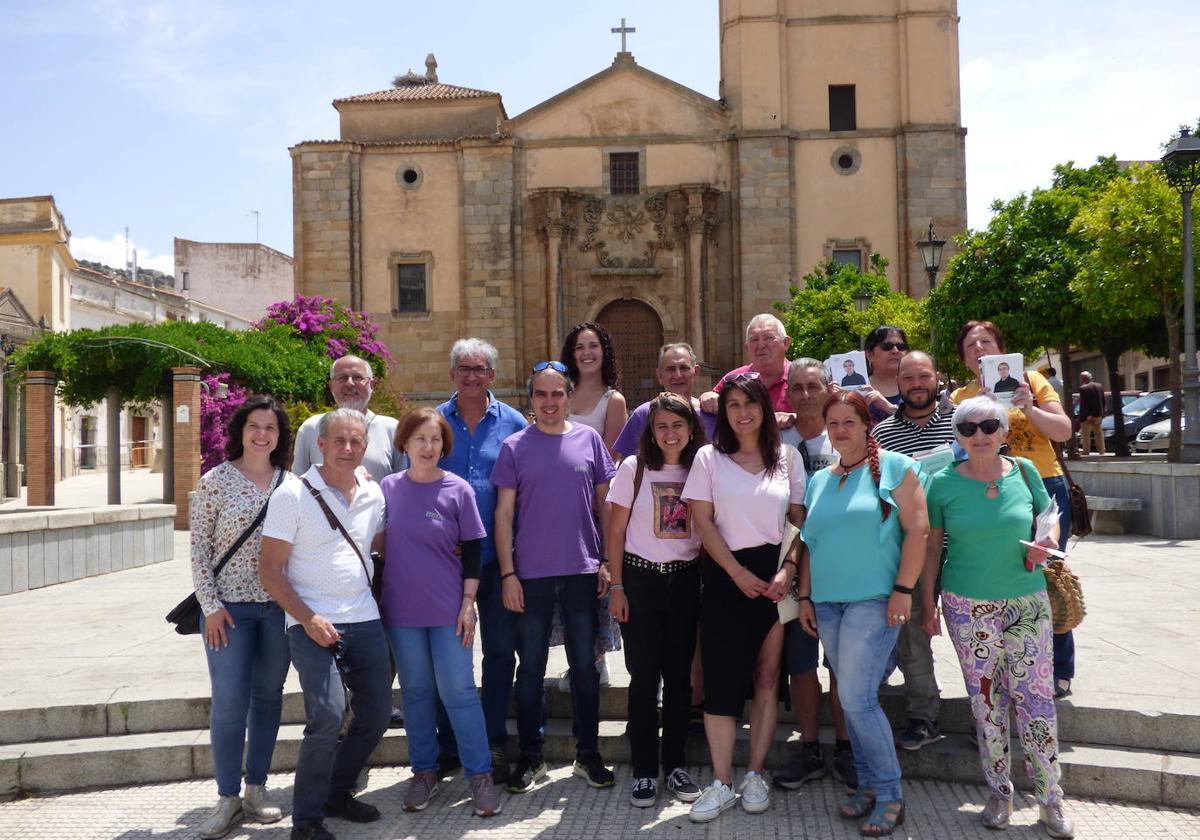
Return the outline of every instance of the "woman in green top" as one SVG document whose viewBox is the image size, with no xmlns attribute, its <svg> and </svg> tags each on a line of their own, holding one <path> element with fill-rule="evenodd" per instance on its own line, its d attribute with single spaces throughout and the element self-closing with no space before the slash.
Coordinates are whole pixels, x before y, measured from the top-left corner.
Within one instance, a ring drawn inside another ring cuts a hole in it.
<svg viewBox="0 0 1200 840">
<path fill-rule="evenodd" d="M 969 457 L 934 474 L 927 495 L 930 529 L 923 580 L 936 580 L 945 536 L 947 556 L 941 571 L 941 609 L 962 669 L 975 722 L 981 761 L 991 796 L 980 818 L 989 829 L 1007 829 L 1011 814 L 1013 789 L 1009 772 L 1009 707 L 1015 708 L 1020 738 L 1030 767 L 1041 821 L 1050 837 L 1073 838 L 1073 825 L 1063 812 L 1053 680 L 1053 629 L 1044 576 L 1039 566 L 1048 557 L 1043 547 L 1057 547 L 1057 527 L 1035 547 L 1027 548 L 1019 541 L 1030 540 L 1036 514 L 1050 506 L 1050 498 L 1031 461 L 1000 456 L 999 451 L 1008 431 L 1009 411 L 991 396 L 969 398 L 958 405 L 953 417 L 958 441 Z M 940 633 L 934 591 L 922 588 L 924 627 L 932 636 Z"/>
</svg>

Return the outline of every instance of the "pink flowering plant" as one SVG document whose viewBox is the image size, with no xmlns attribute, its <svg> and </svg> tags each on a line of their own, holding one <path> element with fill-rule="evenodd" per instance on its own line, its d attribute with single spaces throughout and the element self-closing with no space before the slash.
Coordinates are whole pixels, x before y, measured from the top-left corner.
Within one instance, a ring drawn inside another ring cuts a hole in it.
<svg viewBox="0 0 1200 840">
<path fill-rule="evenodd" d="M 372 322 L 369 315 L 352 310 L 328 297 L 296 295 L 293 300 L 276 302 L 268 307 L 266 316 L 254 326 L 261 331 L 282 324 L 291 328 L 307 341 L 320 347 L 331 361 L 348 354 L 360 356 L 369 362 L 378 375 L 383 376 L 393 359 L 385 344 L 377 338 L 379 326 Z"/>
<path fill-rule="evenodd" d="M 249 395 L 249 391 L 232 380 L 231 374 L 224 372 L 216 374 L 206 374 L 201 381 L 200 409 L 201 421 L 200 440 L 202 460 L 201 474 L 206 473 L 225 460 L 228 424 L 233 415 Z"/>
</svg>

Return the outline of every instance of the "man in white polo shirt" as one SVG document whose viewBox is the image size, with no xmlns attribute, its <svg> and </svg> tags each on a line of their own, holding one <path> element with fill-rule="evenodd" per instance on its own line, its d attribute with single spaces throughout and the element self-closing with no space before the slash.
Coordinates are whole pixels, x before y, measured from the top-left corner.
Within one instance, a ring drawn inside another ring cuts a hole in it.
<svg viewBox="0 0 1200 840">
<path fill-rule="evenodd" d="M 368 418 L 356 410 L 340 408 L 323 415 L 316 431 L 323 463 L 310 467 L 301 479 L 290 478 L 271 497 L 264 522 L 260 574 L 265 588 L 285 612 L 291 657 L 299 675 L 305 703 L 306 726 L 295 773 L 292 840 L 334 840 L 322 818 L 339 817 L 358 823 L 378 820 L 379 810 L 352 797 L 356 778 L 387 728 L 390 711 L 391 660 L 387 640 L 371 590 L 370 549 L 375 534 L 383 530 L 384 500 L 378 484 L 357 474 L 367 447 Z M 346 688 L 351 692 L 352 724 L 339 745 L 338 737 L 346 706 Z"/>
</svg>

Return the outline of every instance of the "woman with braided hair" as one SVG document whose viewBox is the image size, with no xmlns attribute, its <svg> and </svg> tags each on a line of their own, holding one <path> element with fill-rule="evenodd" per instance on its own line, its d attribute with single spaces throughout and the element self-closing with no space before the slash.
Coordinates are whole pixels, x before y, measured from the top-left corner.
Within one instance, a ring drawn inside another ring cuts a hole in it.
<svg viewBox="0 0 1200 840">
<path fill-rule="evenodd" d="M 846 716 L 859 783 L 856 793 L 839 808 L 843 818 L 860 820 L 860 834 L 872 837 L 889 835 L 904 821 L 905 809 L 892 731 L 878 700 L 878 689 L 901 627 L 911 616 L 913 592 L 923 565 L 928 526 L 925 498 L 915 462 L 906 456 L 881 449 L 869 435 L 870 417 L 866 401 L 857 392 L 838 392 L 825 405 L 824 414 L 829 439 L 840 460 L 815 474 L 808 484 L 799 582 L 800 622 L 805 631 L 820 638 L 837 678 L 839 698 Z"/>
</svg>

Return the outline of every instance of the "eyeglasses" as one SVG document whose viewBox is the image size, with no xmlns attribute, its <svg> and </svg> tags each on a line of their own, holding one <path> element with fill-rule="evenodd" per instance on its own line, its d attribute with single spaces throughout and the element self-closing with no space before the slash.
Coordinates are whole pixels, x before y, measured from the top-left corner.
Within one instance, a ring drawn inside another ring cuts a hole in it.
<svg viewBox="0 0 1200 840">
<path fill-rule="evenodd" d="M 1001 420 L 992 418 L 977 422 L 966 421 L 956 424 L 956 428 L 959 434 L 965 438 L 970 438 L 974 436 L 977 430 L 982 430 L 984 434 L 989 435 L 993 434 L 1001 427 Z"/>
<path fill-rule="evenodd" d="M 461 376 L 466 377 L 471 375 L 480 376 L 484 376 L 492 369 L 487 366 L 470 366 L 460 365 L 455 368 L 456 372 Z"/>
<path fill-rule="evenodd" d="M 365 384 L 371 381 L 371 376 L 355 374 L 344 374 L 331 377 L 331 381 L 341 384 Z"/>
<path fill-rule="evenodd" d="M 747 381 L 760 379 L 761 375 L 758 371 L 748 371 L 728 374 L 722 378 L 722 383 L 730 383 L 742 380 Z"/>
<path fill-rule="evenodd" d="M 556 361 L 542 361 L 534 365 L 532 369 L 532 373 L 536 374 L 546 370 L 548 368 L 553 370 L 561 374 L 567 374 L 568 370 L 566 366 L 560 362 Z"/>
<path fill-rule="evenodd" d="M 904 342 L 882 341 L 878 346 L 886 351 L 899 350 L 906 353 L 909 349 L 909 345 Z"/>
</svg>

